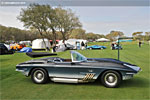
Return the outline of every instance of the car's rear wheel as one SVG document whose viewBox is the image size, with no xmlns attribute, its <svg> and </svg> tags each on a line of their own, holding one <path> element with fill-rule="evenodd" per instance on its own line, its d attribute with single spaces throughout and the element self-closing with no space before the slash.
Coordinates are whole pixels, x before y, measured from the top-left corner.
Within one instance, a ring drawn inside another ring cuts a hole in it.
<svg viewBox="0 0 150 100">
<path fill-rule="evenodd" d="M 43 69 L 41 68 L 37 68 L 39 69 L 34 69 L 31 74 L 31 78 L 34 83 L 39 84 L 43 84 L 47 82 L 48 80 L 48 76 L 47 72 Z"/>
<path fill-rule="evenodd" d="M 91 50 L 92 50 L 92 48 L 88 48 Z"/>
<path fill-rule="evenodd" d="M 109 88 L 113 88 L 119 86 L 119 85 L 121 81 L 121 77 L 119 73 L 116 71 L 110 70 L 108 71 L 107 71 L 102 74 L 101 81 L 104 86 Z"/>
</svg>

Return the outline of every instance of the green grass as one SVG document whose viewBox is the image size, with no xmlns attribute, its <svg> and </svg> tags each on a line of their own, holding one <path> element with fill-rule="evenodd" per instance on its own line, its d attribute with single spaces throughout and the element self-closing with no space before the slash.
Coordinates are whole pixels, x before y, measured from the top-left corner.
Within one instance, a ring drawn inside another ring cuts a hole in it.
<svg viewBox="0 0 150 100">
<path fill-rule="evenodd" d="M 16 64 L 32 59 L 24 54 L 25 53 L 16 53 L 13 55 L 1 55 L 0 58 L 0 90 L 1 100 L 16 99 L 28 99 L 26 100 L 33 99 L 35 100 L 40 99 L 45 99 L 49 100 L 54 99 L 72 99 L 77 100 L 81 99 L 90 100 L 96 99 L 97 100 L 121 100 L 125 99 L 140 100 L 149 100 L 150 98 L 150 61 L 149 56 L 150 52 L 149 48 L 150 46 L 146 44 L 142 45 L 142 48 L 138 48 L 138 47 L 137 43 L 133 42 L 134 43 L 122 43 L 123 48 L 124 49 L 120 51 L 120 60 L 135 64 L 141 67 L 142 71 L 136 75 L 135 75 L 133 79 L 124 81 L 121 84 L 119 88 L 106 88 L 98 82 L 82 84 L 69 84 L 55 83 L 51 82 L 46 84 L 40 85 L 32 83 L 30 77 L 26 77 L 20 73 L 15 71 L 15 68 Z M 89 45 L 98 44 L 107 46 L 107 50 L 77 50 L 81 53 L 87 57 L 94 58 L 117 58 L 117 50 L 111 50 L 110 48 L 110 44 L 108 43 L 89 43 Z M 70 58 L 69 50 L 64 52 L 59 52 L 57 56 L 65 58 Z"/>
</svg>

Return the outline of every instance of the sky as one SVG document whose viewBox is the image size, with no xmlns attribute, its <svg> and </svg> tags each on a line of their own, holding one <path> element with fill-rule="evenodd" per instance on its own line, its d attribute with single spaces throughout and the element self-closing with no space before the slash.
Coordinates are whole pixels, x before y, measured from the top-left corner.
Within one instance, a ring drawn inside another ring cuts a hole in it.
<svg viewBox="0 0 150 100">
<path fill-rule="evenodd" d="M 150 31 L 150 7 L 148 6 L 66 6 L 63 8 L 70 8 L 74 12 L 76 16 L 78 16 L 83 26 L 83 29 L 85 29 L 87 33 L 88 32 L 92 32 L 98 34 L 103 34 L 105 35 L 109 33 L 113 30 L 117 31 L 121 31 L 127 36 L 131 36 L 133 32 L 141 31 L 143 32 Z M 16 18 L 19 14 L 21 10 L 21 8 L 26 8 L 26 6 L 18 7 L 20 6 L 0 6 L 0 24 L 6 26 L 14 27 L 22 29 L 26 29 L 23 27 L 23 23 L 22 23 Z"/>
</svg>

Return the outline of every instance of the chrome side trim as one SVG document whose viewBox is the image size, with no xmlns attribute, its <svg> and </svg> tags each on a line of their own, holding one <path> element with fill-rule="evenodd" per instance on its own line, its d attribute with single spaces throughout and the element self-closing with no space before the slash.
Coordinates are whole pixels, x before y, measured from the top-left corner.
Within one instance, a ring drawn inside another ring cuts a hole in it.
<svg viewBox="0 0 150 100">
<path fill-rule="evenodd" d="M 60 78 L 51 78 L 52 81 L 57 82 L 70 83 L 78 83 L 78 79 L 72 79 Z"/>
</svg>

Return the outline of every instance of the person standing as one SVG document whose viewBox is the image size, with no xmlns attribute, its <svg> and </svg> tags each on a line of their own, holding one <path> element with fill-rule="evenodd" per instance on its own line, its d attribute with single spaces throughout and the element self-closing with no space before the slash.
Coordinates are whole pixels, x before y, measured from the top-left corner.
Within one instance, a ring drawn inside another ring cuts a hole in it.
<svg viewBox="0 0 150 100">
<path fill-rule="evenodd" d="M 80 50 L 80 43 L 78 42 L 76 42 L 76 49 L 79 50 Z"/>
<path fill-rule="evenodd" d="M 114 47 L 114 43 L 111 44 L 111 48 L 113 51 Z"/>
<path fill-rule="evenodd" d="M 52 51 L 52 53 L 56 52 L 56 50 L 57 46 L 55 46 L 57 45 L 53 46 Z"/>
<path fill-rule="evenodd" d="M 87 50 L 87 43 L 85 43 L 85 50 Z"/>
<path fill-rule="evenodd" d="M 141 48 L 142 43 L 143 42 L 139 41 L 139 47 Z"/>
<path fill-rule="evenodd" d="M 81 43 L 81 49 L 84 50 L 84 47 L 85 45 L 83 41 Z"/>
</svg>

